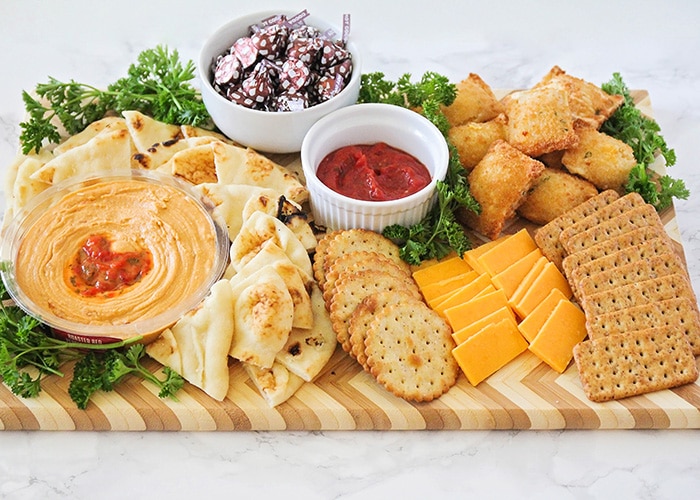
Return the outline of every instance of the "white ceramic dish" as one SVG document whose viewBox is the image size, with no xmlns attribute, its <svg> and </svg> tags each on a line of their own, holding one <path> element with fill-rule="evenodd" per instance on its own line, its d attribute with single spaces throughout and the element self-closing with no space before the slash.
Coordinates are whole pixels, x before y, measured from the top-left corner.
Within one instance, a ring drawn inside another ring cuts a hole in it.
<svg viewBox="0 0 700 500">
<path fill-rule="evenodd" d="M 359 94 L 361 71 L 361 60 L 357 46 L 351 41 L 351 34 L 347 47 L 352 56 L 353 69 L 351 78 L 342 91 L 333 98 L 304 110 L 285 112 L 269 112 L 250 109 L 232 102 L 219 94 L 212 85 L 212 63 L 216 57 L 230 48 L 234 41 L 243 36 L 248 35 L 248 27 L 276 14 L 294 15 L 294 12 L 279 11 L 250 14 L 233 20 L 220 27 L 204 44 L 199 55 L 198 68 L 201 84 L 201 92 L 204 103 L 218 128 L 228 137 L 241 144 L 263 152 L 274 153 L 288 153 L 299 152 L 304 135 L 316 121 L 333 111 L 355 103 Z M 323 31 L 331 29 L 340 37 L 341 29 L 310 14 L 305 20 L 306 24 L 316 27 Z"/>
<path fill-rule="evenodd" d="M 444 179 L 448 169 L 449 151 L 445 138 L 436 126 L 416 112 L 395 105 L 367 103 L 350 106 L 331 113 L 316 123 L 305 136 L 301 150 L 302 167 L 310 194 L 311 209 L 317 223 L 331 229 L 363 228 L 381 232 L 388 224 L 410 225 L 420 221 L 430 209 L 436 198 L 436 182 Z M 362 144 L 373 144 L 383 142 L 411 154 L 423 163 L 431 173 L 431 182 L 420 191 L 404 198 L 388 201 L 361 201 L 339 194 L 321 182 L 316 176 L 316 169 L 325 156 L 343 146 Z"/>
</svg>

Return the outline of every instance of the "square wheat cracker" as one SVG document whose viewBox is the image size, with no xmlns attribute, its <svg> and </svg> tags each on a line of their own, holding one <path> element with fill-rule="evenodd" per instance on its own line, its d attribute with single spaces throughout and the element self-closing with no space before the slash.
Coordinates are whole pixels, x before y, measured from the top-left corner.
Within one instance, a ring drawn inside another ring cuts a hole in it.
<svg viewBox="0 0 700 500">
<path fill-rule="evenodd" d="M 562 270 L 561 265 L 565 252 L 558 237 L 565 228 L 591 214 L 619 198 L 619 194 L 615 191 L 611 190 L 607 190 L 591 198 L 564 214 L 551 221 L 537 230 L 534 237 L 537 244 L 540 248 L 545 256 Z"/>
<path fill-rule="evenodd" d="M 574 357 L 585 394 L 593 402 L 603 402 L 675 387 L 696 381 L 699 376 L 694 356 L 683 334 L 672 327 L 659 327 L 585 341 L 574 347 Z"/>
<path fill-rule="evenodd" d="M 587 316 L 586 327 L 590 338 L 595 339 L 601 337 L 661 326 L 669 326 L 684 333 L 694 355 L 700 355 L 700 316 L 698 312 L 697 304 L 686 298 L 673 298 L 632 307 L 593 317 Z"/>
</svg>

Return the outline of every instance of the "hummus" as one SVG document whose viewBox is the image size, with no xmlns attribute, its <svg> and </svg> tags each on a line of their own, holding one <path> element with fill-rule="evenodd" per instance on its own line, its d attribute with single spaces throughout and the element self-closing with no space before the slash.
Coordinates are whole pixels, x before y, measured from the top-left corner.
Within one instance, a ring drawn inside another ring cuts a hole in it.
<svg viewBox="0 0 700 500">
<path fill-rule="evenodd" d="M 212 274 L 217 258 L 216 228 L 208 214 L 197 202 L 182 191 L 172 186 L 121 178 L 88 185 L 66 195 L 40 217 L 26 232 L 18 250 L 16 264 L 16 285 L 35 306 L 37 311 L 45 311 L 63 320 L 87 325 L 120 325 L 153 318 L 183 306 L 199 294 L 203 297 L 202 288 L 212 283 Z M 94 250 L 96 241 L 100 241 L 101 251 Z"/>
</svg>

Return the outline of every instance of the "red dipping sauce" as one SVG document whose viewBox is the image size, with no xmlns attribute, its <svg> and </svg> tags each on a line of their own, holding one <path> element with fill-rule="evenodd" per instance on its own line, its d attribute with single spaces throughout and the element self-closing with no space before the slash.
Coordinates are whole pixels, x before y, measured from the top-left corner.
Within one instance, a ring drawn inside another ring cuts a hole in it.
<svg viewBox="0 0 700 500">
<path fill-rule="evenodd" d="M 316 172 L 318 179 L 331 189 L 343 195 L 354 199 L 368 201 L 386 201 L 404 198 L 421 190 L 431 182 L 430 172 L 418 159 L 402 150 L 393 147 L 383 142 L 369 145 L 355 145 L 342 147 L 330 153 L 321 161 Z"/>
<path fill-rule="evenodd" d="M 132 252 L 114 252 L 108 239 L 102 235 L 93 235 L 88 238 L 83 246 L 79 251 L 71 267 L 71 281 L 77 292 L 84 296 L 94 296 L 100 293 L 114 292 L 138 282 L 152 267 L 152 257 L 147 250 Z"/>
</svg>

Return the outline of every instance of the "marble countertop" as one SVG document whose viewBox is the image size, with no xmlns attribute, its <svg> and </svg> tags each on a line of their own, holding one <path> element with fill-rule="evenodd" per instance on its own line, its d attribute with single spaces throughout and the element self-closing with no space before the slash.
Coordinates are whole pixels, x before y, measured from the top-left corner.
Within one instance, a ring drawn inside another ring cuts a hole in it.
<svg viewBox="0 0 700 500">
<path fill-rule="evenodd" d="M 700 80 L 700 3 L 677 0 L 668 2 L 599 0 L 566 2 L 439 0 L 429 4 L 415 0 L 337 2 L 314 0 L 294 2 L 219 0 L 177 0 L 98 2 L 87 0 L 5 0 L 0 3 L 0 55 L 4 70 L 0 82 L 0 175 L 4 175 L 18 148 L 19 125 L 24 112 L 21 94 L 49 76 L 106 85 L 122 75 L 141 50 L 163 43 L 178 49 L 184 58 L 195 59 L 206 35 L 232 17 L 257 10 L 306 9 L 316 15 L 339 22 L 344 12 L 352 13 L 352 36 L 364 52 L 363 72 L 381 71 L 393 78 L 407 71 L 417 75 L 431 69 L 457 80 L 476 72 L 495 89 L 532 86 L 555 63 L 574 75 L 600 84 L 619 71 L 631 88 L 649 90 L 655 117 L 679 160 L 669 173 L 684 180 L 692 193 L 689 200 L 676 202 L 677 217 L 694 287 L 700 289 L 700 172 L 697 168 L 700 107 L 697 91 Z M 485 498 L 683 498 L 700 489 L 700 436 L 697 431 L 664 431 L 266 432 L 186 433 L 0 432 L 0 497 L 12 499 L 55 498 L 189 498 L 204 493 L 214 495 L 306 498 L 310 499 L 402 497 Z"/>
</svg>

